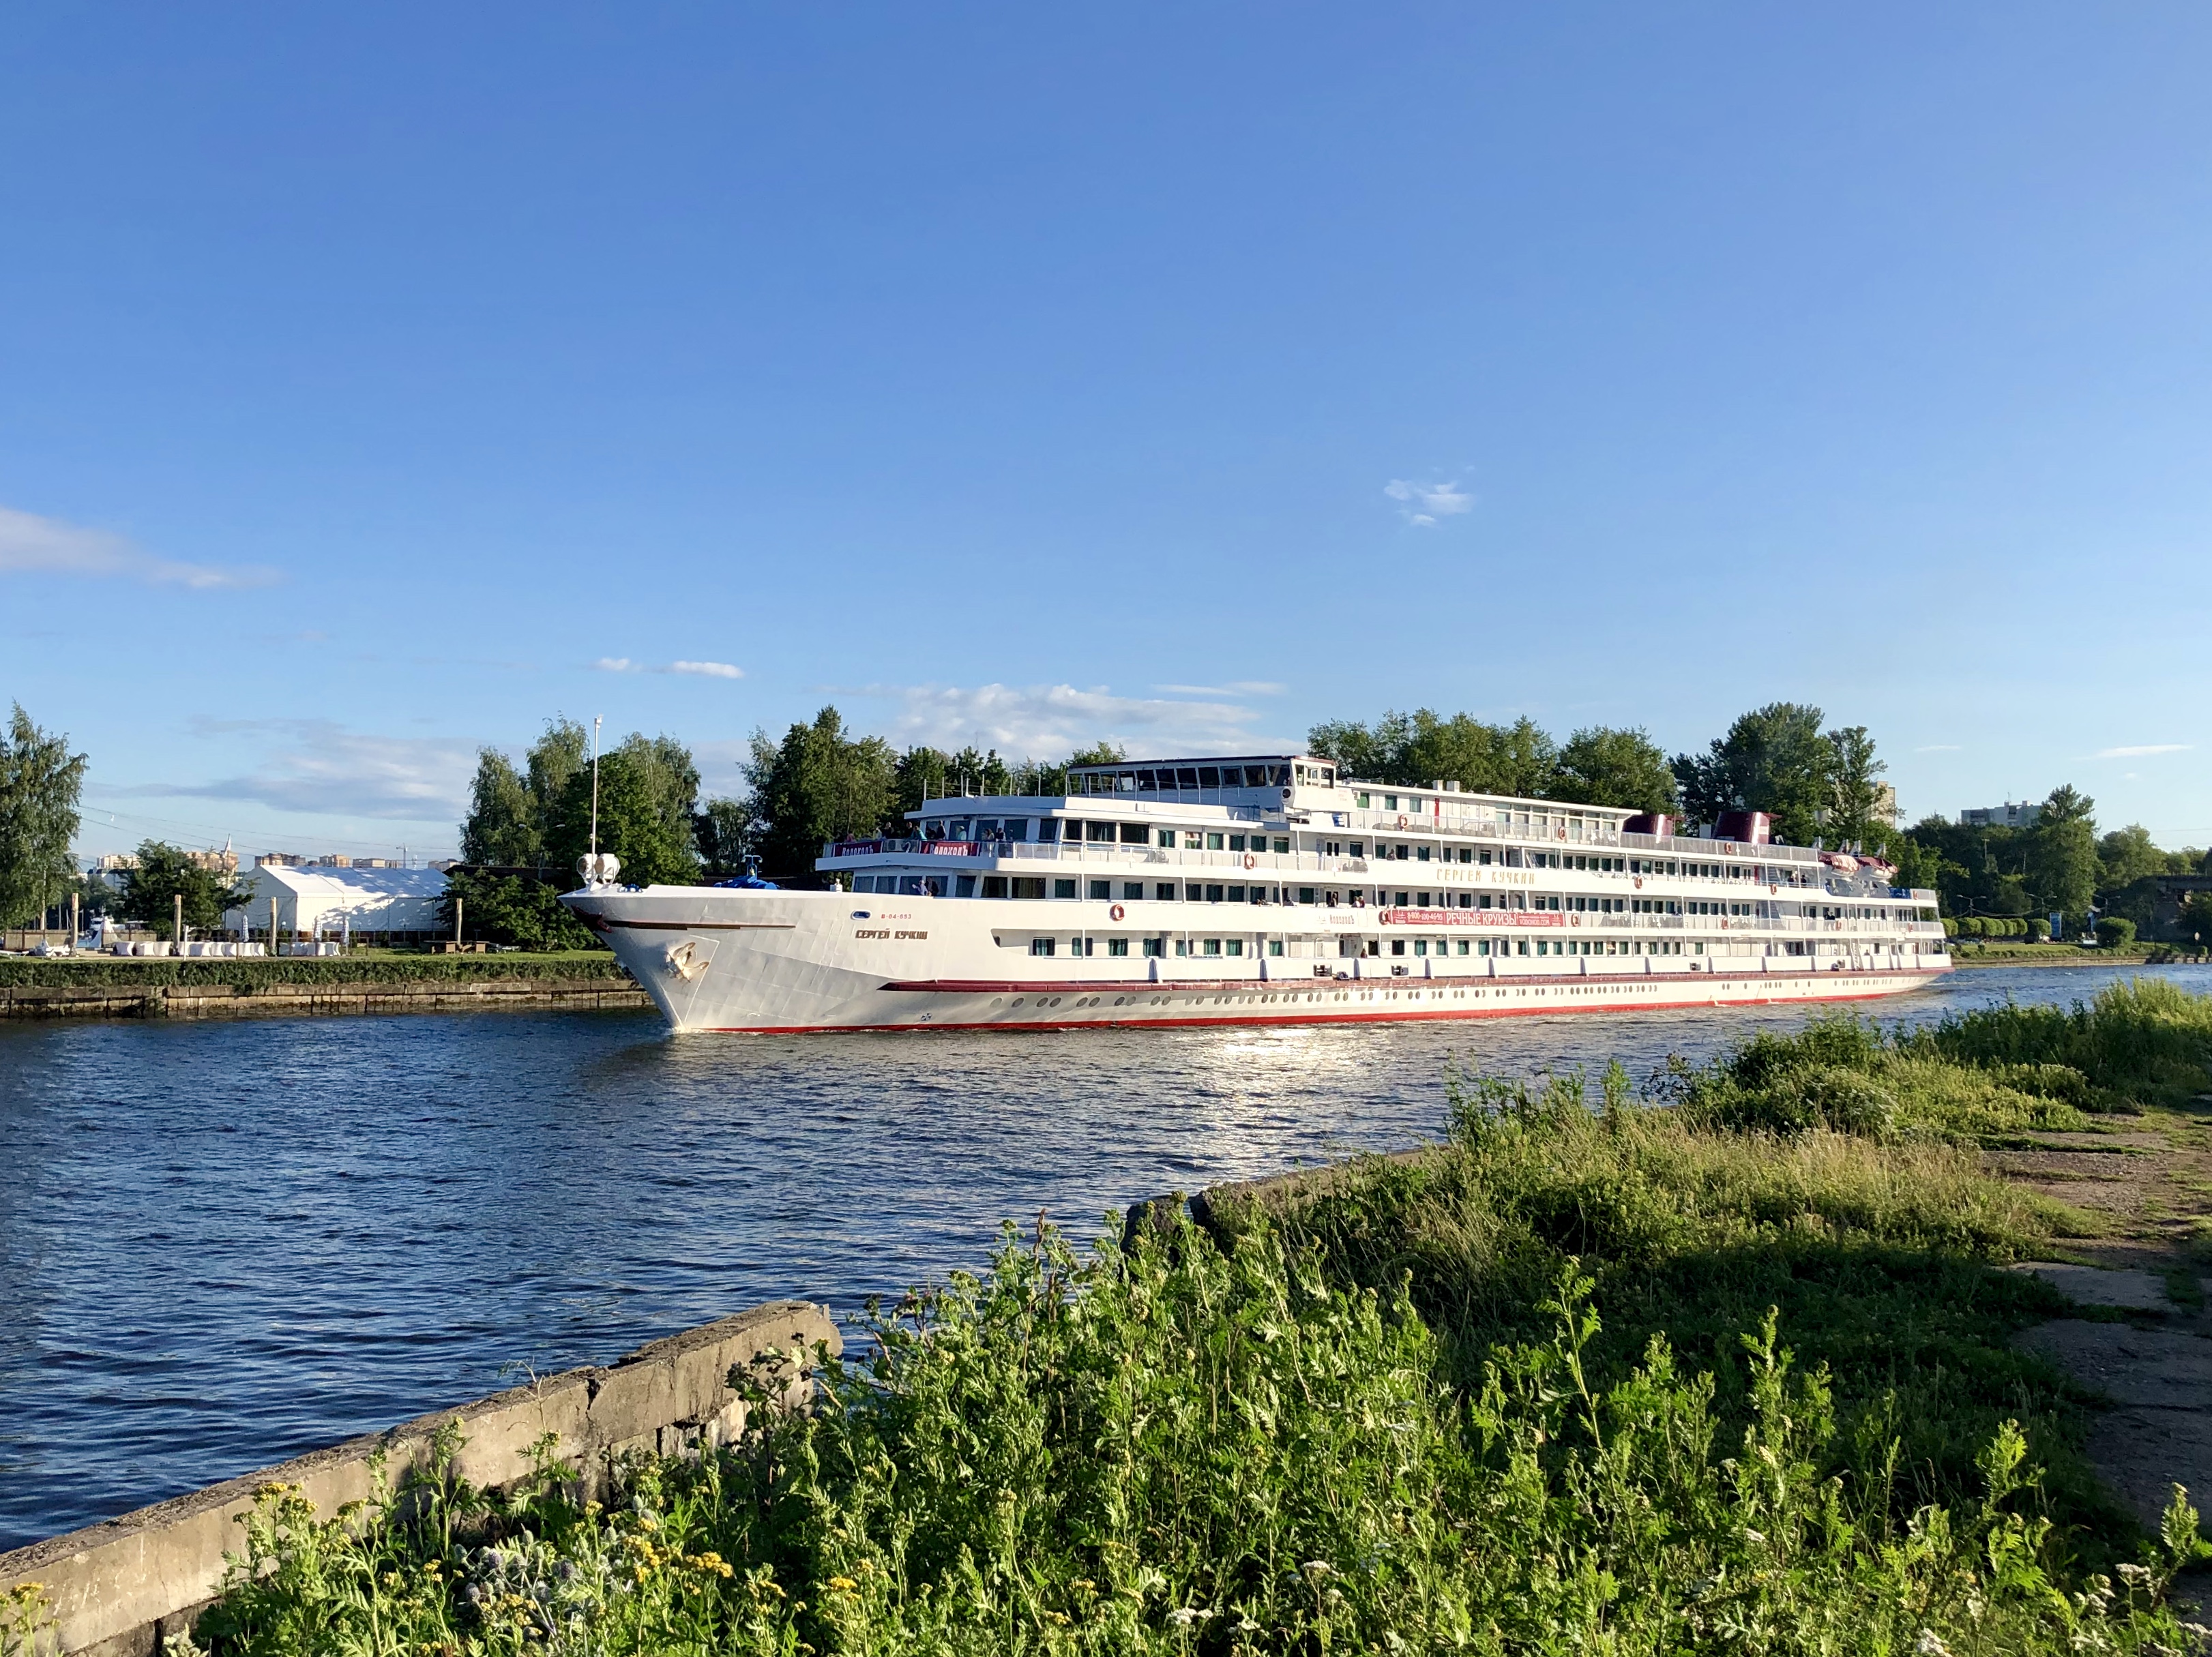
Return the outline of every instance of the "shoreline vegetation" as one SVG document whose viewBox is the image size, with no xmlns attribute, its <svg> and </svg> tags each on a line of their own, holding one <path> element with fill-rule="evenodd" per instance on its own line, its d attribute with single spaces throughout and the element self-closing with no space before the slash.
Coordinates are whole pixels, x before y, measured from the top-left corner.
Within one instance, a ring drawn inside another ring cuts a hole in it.
<svg viewBox="0 0 2212 1657">
<path fill-rule="evenodd" d="M 343 1514 L 316 1514 L 290 1490 L 264 1490 L 238 1543 L 226 1593 L 178 1649 L 267 1655 L 345 1650 L 433 1653 L 1488 1652 L 2180 1653 L 2203 1637 L 2169 1603 L 2176 1577 L 2212 1552 L 2179 1491 L 2149 1535 L 2100 1485 L 2084 1451 L 2096 1402 L 2013 1340 L 2049 1318 L 2093 1316 L 2014 1264 L 2088 1244 L 2116 1223 L 2005 1176 L 2002 1148 L 2212 1119 L 2212 999 L 2137 979 L 2069 1010 L 2004 1005 L 1905 1033 L 1837 1014 L 1789 1035 L 1757 1034 L 1707 1065 L 1672 1060 L 1640 1087 L 1615 1065 L 1601 1077 L 1449 1077 L 1449 1138 L 1420 1154 L 1346 1163 L 1321 1178 L 1211 1196 L 1197 1218 L 1156 1203 L 1084 1253 L 1048 1224 L 1006 1234 L 989 1268 L 870 1308 L 845 1360 L 814 1355 L 817 1405 L 696 1460 L 637 1455 L 618 1464 L 605 1505 L 581 1501 L 556 1442 L 521 1486 L 489 1496 L 442 1478 Z M 789 1376 L 751 1377 L 764 1400 Z"/>
</svg>

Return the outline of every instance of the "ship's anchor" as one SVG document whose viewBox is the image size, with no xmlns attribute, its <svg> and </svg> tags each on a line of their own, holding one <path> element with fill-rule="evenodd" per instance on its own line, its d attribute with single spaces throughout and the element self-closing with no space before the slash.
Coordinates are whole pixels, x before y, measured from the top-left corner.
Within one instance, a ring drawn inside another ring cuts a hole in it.
<svg viewBox="0 0 2212 1657">
<path fill-rule="evenodd" d="M 665 965 L 671 974 L 685 981 L 695 980 L 704 973 L 708 963 L 698 955 L 699 945 L 695 939 L 669 948 L 665 955 Z"/>
</svg>

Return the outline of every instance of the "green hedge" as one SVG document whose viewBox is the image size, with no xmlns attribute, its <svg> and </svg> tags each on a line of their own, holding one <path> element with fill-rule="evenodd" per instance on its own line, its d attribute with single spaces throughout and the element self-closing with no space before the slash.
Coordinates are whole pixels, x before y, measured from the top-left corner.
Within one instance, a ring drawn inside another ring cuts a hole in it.
<svg viewBox="0 0 2212 1657">
<path fill-rule="evenodd" d="M 0 959 L 0 987 L 78 987 L 350 983 L 461 982 L 517 980 L 584 981 L 625 976 L 611 952 L 581 951 L 552 955 L 232 958 L 80 956 L 76 957 Z"/>
</svg>

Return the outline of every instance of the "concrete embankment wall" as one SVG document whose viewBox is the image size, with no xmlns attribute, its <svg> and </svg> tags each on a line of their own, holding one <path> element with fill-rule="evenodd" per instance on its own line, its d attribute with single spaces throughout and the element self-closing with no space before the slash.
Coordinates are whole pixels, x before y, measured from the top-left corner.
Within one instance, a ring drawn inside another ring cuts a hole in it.
<svg viewBox="0 0 2212 1657">
<path fill-rule="evenodd" d="M 246 983 L 210 982 L 135 985 L 123 982 L 76 986 L 0 986 L 0 1018 L 107 1017 L 216 1017 L 472 1011 L 501 1007 L 553 1007 L 573 1010 L 647 1010 L 653 1003 L 634 980 L 612 975 L 604 978 L 337 980 Z"/>
<path fill-rule="evenodd" d="M 224 1551 L 243 1549 L 241 1515 L 252 1507 L 256 1490 L 272 1484 L 295 1484 L 323 1516 L 373 1493 L 372 1457 L 380 1451 L 392 1489 L 431 1466 L 435 1434 L 454 1423 L 466 1441 L 452 1464 L 453 1474 L 482 1489 L 499 1489 L 532 1472 L 531 1448 L 551 1433 L 560 1455 L 595 1483 L 611 1457 L 635 1448 L 668 1454 L 726 1442 L 743 1429 L 746 1406 L 727 1383 L 730 1370 L 769 1355 L 791 1354 L 784 1399 L 799 1405 L 811 1387 L 804 1367 L 818 1343 L 839 1350 L 838 1331 L 824 1308 L 791 1301 L 769 1305 L 641 1347 L 611 1366 L 577 1369 L 454 1409 L 446 1410 L 0 1557 L 0 1599 L 19 1583 L 39 1582 L 56 1621 L 39 1636 L 39 1651 L 100 1657 L 146 1657 L 160 1650 L 165 1635 L 187 1630 L 212 1599 L 225 1572 Z"/>
</svg>

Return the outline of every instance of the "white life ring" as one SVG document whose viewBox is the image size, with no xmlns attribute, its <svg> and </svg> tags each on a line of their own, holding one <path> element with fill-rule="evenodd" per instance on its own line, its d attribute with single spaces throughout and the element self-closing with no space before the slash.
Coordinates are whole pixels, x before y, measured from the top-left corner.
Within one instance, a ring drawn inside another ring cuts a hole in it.
<svg viewBox="0 0 2212 1657">
<path fill-rule="evenodd" d="M 1249 871 L 1255 869 L 1256 865 L 1256 857 L 1253 854 L 1248 852 L 1244 856 L 1243 861 L 1243 866 Z"/>
<path fill-rule="evenodd" d="M 1125 917 L 1125 909 L 1121 904 L 1117 903 L 1111 906 L 1109 918 L 1116 922 L 1121 921 Z"/>
</svg>

